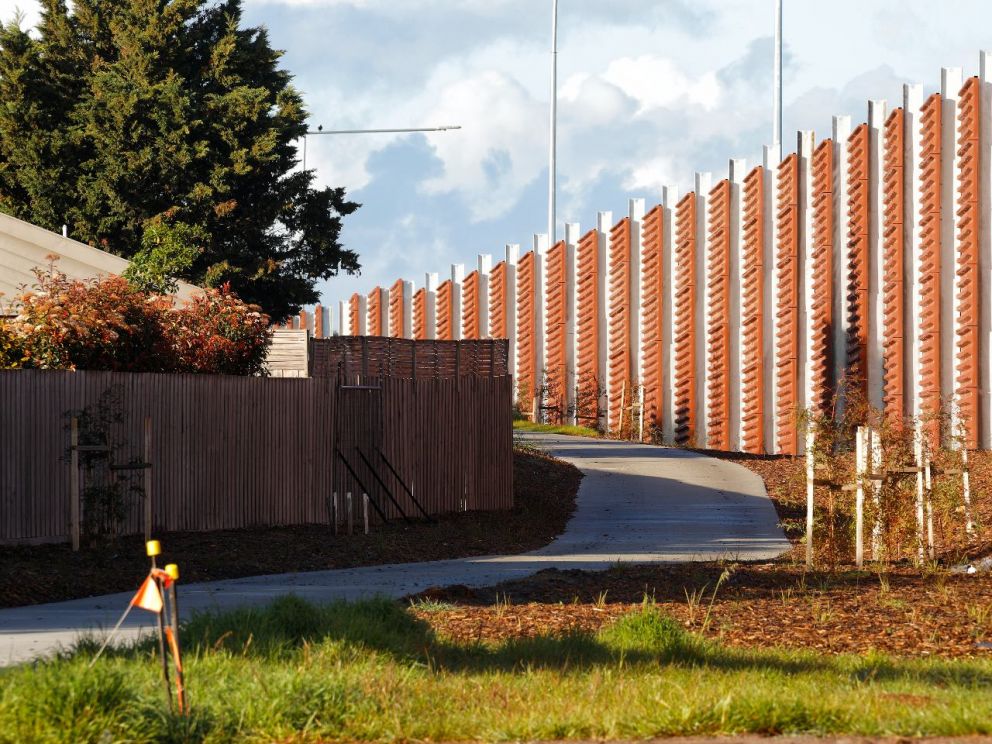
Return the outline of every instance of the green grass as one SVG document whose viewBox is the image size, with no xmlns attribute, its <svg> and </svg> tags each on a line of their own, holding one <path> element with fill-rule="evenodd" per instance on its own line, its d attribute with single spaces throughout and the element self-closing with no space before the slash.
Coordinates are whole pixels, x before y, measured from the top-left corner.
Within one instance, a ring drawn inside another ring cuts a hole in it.
<svg viewBox="0 0 992 744">
<path fill-rule="evenodd" d="M 94 650 L 91 643 L 62 658 L 0 672 L 0 741 L 9 742 L 419 740 L 510 740 L 640 737 L 751 732 L 880 735 L 960 735 L 992 732 L 992 661 L 898 660 L 882 656 L 826 657 L 804 652 L 732 650 L 699 638 L 650 605 L 598 633 L 516 640 L 497 645 L 462 645 L 441 641 L 397 603 L 383 600 L 317 607 L 289 597 L 265 609 L 197 617 L 184 630 L 193 714 L 187 723 L 165 711 L 157 664 L 150 643 L 114 652 L 87 669 Z"/>
<path fill-rule="evenodd" d="M 576 436 L 597 437 L 601 436 L 599 432 L 594 429 L 582 426 L 564 425 L 557 425 L 536 423 L 525 419 L 514 419 L 513 424 L 514 430 L 521 431 L 560 434 Z"/>
</svg>

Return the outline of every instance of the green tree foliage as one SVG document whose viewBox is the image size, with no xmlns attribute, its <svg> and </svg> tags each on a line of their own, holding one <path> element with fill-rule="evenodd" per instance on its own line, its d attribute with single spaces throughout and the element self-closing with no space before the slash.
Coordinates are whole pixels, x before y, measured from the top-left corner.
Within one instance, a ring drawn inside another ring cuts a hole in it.
<svg viewBox="0 0 992 744">
<path fill-rule="evenodd" d="M 68 223 L 73 237 L 129 258 L 148 249 L 147 232 L 157 226 L 186 226 L 205 239 L 181 278 L 211 286 L 229 283 L 236 293 L 279 319 L 318 299 L 314 283 L 341 272 L 358 272 L 357 255 L 339 244 L 341 218 L 357 209 L 341 188 L 314 188 L 312 172 L 297 170 L 297 142 L 306 130 L 306 111 L 288 73 L 279 67 L 280 52 L 271 49 L 264 29 L 241 27 L 241 0 L 74 0 L 71 11 L 65 0 L 42 0 L 42 16 L 36 37 L 24 32 L 16 20 L 0 30 L 0 210 L 56 231 Z"/>
<path fill-rule="evenodd" d="M 172 223 L 157 216 L 146 223 L 142 237 L 141 249 L 131 258 L 131 263 L 122 275 L 136 288 L 150 293 L 161 294 L 174 293 L 178 288 L 178 279 L 193 266 L 207 238 L 202 229 L 182 222 Z"/>
</svg>

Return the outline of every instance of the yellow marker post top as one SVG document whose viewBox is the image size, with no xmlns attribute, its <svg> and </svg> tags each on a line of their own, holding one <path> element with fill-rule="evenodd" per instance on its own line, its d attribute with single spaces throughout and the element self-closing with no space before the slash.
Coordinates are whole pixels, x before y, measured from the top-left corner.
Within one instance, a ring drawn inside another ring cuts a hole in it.
<svg viewBox="0 0 992 744">
<path fill-rule="evenodd" d="M 150 557 L 157 556 L 161 554 L 161 546 L 160 541 L 156 540 L 151 540 L 146 543 L 146 554 Z"/>
<path fill-rule="evenodd" d="M 164 568 L 164 570 L 173 581 L 178 581 L 179 577 L 179 569 L 177 564 L 171 563 L 173 564 L 167 564 Z"/>
</svg>

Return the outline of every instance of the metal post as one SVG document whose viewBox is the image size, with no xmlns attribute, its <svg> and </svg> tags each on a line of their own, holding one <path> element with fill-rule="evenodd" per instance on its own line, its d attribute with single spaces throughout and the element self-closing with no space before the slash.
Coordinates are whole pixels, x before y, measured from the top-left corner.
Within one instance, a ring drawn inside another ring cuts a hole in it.
<svg viewBox="0 0 992 744">
<path fill-rule="evenodd" d="M 70 520 L 72 551 L 78 552 L 80 545 L 80 493 L 79 470 L 79 456 L 78 451 L 79 441 L 78 420 L 75 416 L 71 418 L 71 426 L 70 489 Z"/>
<path fill-rule="evenodd" d="M 782 136 L 783 123 L 782 104 L 783 90 L 782 75 L 783 15 L 783 0 L 776 0 L 775 34 L 774 49 L 773 95 L 774 99 L 773 110 L 773 147 L 777 149 L 779 163 L 783 159 Z"/>
<path fill-rule="evenodd" d="M 863 551 L 864 545 L 863 537 L 864 525 L 864 483 L 867 471 L 867 444 L 868 432 L 867 427 L 859 426 L 856 432 L 856 484 L 855 523 L 855 560 L 857 567 L 862 568 L 864 555 Z"/>
<path fill-rule="evenodd" d="M 806 491 L 807 499 L 806 524 L 806 567 L 811 570 L 813 566 L 813 539 L 814 517 L 815 469 L 815 435 L 811 427 L 806 436 L 806 473 L 807 487 Z"/>
<path fill-rule="evenodd" d="M 555 241 L 556 229 L 556 141 L 557 97 L 557 30 L 558 0 L 552 0 L 552 24 L 551 67 L 550 114 L 549 181 L 549 204 L 548 227 L 549 245 L 553 245 Z"/>
<path fill-rule="evenodd" d="M 364 532 L 365 536 L 369 534 L 369 498 L 367 494 L 363 493 L 363 512 Z"/>
<path fill-rule="evenodd" d="M 145 538 L 146 542 L 151 540 L 152 524 L 153 521 L 151 463 L 152 432 L 151 417 L 146 417 L 144 421 L 144 467 L 143 471 L 144 501 L 144 524 Z"/>
</svg>

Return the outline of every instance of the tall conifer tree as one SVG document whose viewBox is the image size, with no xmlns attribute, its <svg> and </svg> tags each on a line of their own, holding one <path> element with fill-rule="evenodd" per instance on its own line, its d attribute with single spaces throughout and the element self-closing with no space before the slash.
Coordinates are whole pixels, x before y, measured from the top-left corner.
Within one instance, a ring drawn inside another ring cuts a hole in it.
<svg viewBox="0 0 992 744">
<path fill-rule="evenodd" d="M 147 227 L 168 225 L 206 237 L 185 278 L 204 285 L 230 282 L 238 294 L 280 319 L 317 300 L 316 281 L 359 268 L 356 254 L 339 245 L 340 220 L 359 206 L 347 200 L 343 188 L 314 188 L 312 172 L 298 170 L 297 143 L 306 130 L 306 110 L 264 29 L 243 27 L 240 0 L 73 0 L 71 11 L 65 0 L 42 0 L 42 17 L 36 34 L 27 34 L 15 20 L 0 30 L 0 210 L 56 231 L 67 223 L 73 237 L 129 258 L 139 251 Z"/>
</svg>

